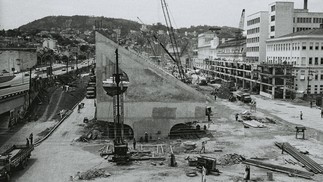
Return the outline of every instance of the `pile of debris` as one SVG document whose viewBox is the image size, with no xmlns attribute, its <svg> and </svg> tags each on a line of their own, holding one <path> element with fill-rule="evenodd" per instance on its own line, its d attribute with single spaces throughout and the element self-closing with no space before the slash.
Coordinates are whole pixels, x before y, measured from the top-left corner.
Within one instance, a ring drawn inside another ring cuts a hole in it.
<svg viewBox="0 0 323 182">
<path fill-rule="evenodd" d="M 223 166 L 228 166 L 236 164 L 239 164 L 244 158 L 242 156 L 235 153 L 233 154 L 226 154 L 220 158 L 218 159 L 218 163 L 222 165 Z"/>
<path fill-rule="evenodd" d="M 85 172 L 78 172 L 75 177 L 76 179 L 83 180 L 91 180 L 99 177 L 103 177 L 105 178 L 111 176 L 111 174 L 107 172 L 103 169 L 91 169 Z"/>
<path fill-rule="evenodd" d="M 224 99 L 229 99 L 230 95 L 232 95 L 230 91 L 229 87 L 222 85 L 221 86 L 217 91 L 216 94 L 219 98 Z"/>
</svg>

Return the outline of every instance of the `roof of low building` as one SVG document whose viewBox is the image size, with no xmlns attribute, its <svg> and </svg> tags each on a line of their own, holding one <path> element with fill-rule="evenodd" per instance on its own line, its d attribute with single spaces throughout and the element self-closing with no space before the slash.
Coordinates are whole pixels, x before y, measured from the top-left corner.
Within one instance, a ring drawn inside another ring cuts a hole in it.
<svg viewBox="0 0 323 182">
<path fill-rule="evenodd" d="M 318 29 L 313 29 L 302 31 L 297 32 L 281 36 L 278 38 L 289 37 L 294 36 L 309 35 L 323 35 L 323 28 L 316 28 Z"/>
</svg>

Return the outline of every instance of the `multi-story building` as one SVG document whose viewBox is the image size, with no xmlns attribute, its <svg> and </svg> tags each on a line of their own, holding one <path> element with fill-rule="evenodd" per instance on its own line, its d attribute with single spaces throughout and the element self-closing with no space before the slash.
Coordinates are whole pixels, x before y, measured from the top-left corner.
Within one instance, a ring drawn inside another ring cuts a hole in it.
<svg viewBox="0 0 323 182">
<path fill-rule="evenodd" d="M 314 29 L 310 30 L 297 32 L 276 38 L 271 39 L 267 41 L 267 57 L 266 62 L 269 64 L 281 64 L 279 65 L 288 64 L 293 65 L 293 71 L 295 76 L 294 81 L 293 87 L 298 95 L 298 96 L 302 96 L 304 94 L 318 94 L 323 93 L 323 27 L 319 29 Z"/>
<path fill-rule="evenodd" d="M 261 11 L 257 13 L 247 16 L 247 60 L 264 61 L 266 58 L 266 48 L 265 44 L 267 39 L 278 37 L 289 34 L 295 32 L 316 28 L 319 28 L 321 23 L 323 23 L 323 12 L 310 12 L 307 8 L 307 0 L 304 0 L 304 9 L 294 9 L 294 2 L 275 2 L 268 5 L 268 11 Z"/>
<path fill-rule="evenodd" d="M 264 60 L 266 56 L 266 48 L 265 43 L 268 37 L 268 28 L 267 30 L 268 24 L 268 12 L 264 11 L 262 11 L 257 13 L 247 16 L 247 40 L 246 49 L 247 47 L 246 60 L 248 61 L 257 62 L 261 60 Z"/>
</svg>

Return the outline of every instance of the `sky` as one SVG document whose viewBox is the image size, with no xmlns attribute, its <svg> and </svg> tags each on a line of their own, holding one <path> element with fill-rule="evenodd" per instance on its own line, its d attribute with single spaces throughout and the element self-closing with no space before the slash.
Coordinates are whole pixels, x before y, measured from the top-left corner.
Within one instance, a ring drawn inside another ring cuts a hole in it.
<svg viewBox="0 0 323 182">
<path fill-rule="evenodd" d="M 0 29 L 12 29 L 44 17 L 48 16 L 67 15 L 65 16 L 76 15 L 82 15 L 99 16 L 128 19 L 139 22 L 138 17 L 146 24 L 151 24 L 159 22 L 165 25 L 160 0 L 0 0 Z M 176 28 L 187 27 L 199 25 L 224 26 L 238 27 L 241 15 L 242 9 L 246 9 L 246 16 L 261 11 L 267 11 L 270 3 L 275 2 L 275 0 L 166 0 L 172 20 L 173 26 Z M 323 12 L 323 0 L 308 0 L 308 9 L 312 12 Z M 303 0 L 279 0 L 282 1 L 290 1 L 294 2 L 294 8 L 300 9 L 303 8 Z"/>
</svg>

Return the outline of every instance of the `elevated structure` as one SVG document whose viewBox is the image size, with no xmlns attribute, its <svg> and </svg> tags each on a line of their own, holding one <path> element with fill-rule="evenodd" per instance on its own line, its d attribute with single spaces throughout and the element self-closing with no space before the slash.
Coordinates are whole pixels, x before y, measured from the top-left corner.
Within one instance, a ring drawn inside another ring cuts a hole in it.
<svg viewBox="0 0 323 182">
<path fill-rule="evenodd" d="M 124 131 L 126 133 L 133 130 L 134 134 L 137 139 L 144 137 L 145 131 L 154 139 L 160 138 L 168 136 L 171 128 L 175 125 L 191 121 L 201 120 L 205 119 L 205 114 L 206 100 L 205 96 L 178 80 L 171 75 L 150 63 L 134 51 L 120 47 L 101 33 L 96 32 L 96 61 L 97 105 L 97 119 L 112 122 L 113 120 L 113 101 L 111 97 L 107 96 L 102 87 L 102 81 L 110 77 L 115 66 L 115 50 L 118 46 L 119 56 L 119 66 L 122 71 L 126 73 L 129 79 L 129 87 L 127 91 L 124 95 L 124 120 L 125 128 L 131 128 L 132 130 Z"/>
</svg>

